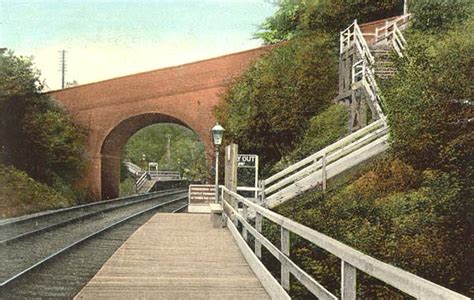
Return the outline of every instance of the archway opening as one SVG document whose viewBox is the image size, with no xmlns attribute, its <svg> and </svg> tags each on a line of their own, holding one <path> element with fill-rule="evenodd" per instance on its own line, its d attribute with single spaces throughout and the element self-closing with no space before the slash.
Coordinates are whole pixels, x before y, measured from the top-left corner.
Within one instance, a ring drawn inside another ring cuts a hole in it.
<svg viewBox="0 0 474 300">
<path fill-rule="evenodd" d="M 124 167 L 124 162 L 130 162 L 145 170 L 151 165 L 156 165 L 158 170 L 179 172 L 181 177 L 191 181 L 205 181 L 208 177 L 208 169 L 209 151 L 199 135 L 191 128 L 181 121 L 170 116 L 158 113 L 150 113 L 131 117 L 121 122 L 109 133 L 102 146 L 101 153 L 101 183 L 102 199 L 110 199 L 135 193 L 135 182 L 137 178 Z"/>
</svg>

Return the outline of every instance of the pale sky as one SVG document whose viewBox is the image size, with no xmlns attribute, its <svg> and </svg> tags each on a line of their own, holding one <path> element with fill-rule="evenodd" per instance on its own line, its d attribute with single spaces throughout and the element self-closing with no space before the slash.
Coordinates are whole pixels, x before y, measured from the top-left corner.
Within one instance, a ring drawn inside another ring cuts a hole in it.
<svg viewBox="0 0 474 300">
<path fill-rule="evenodd" d="M 261 41 L 251 38 L 261 23 L 277 9 L 266 0 L 178 0 L 133 1 L 129 0 L 114 1 L 110 0 L 16 1 L 0 0 L 0 48 L 5 47 L 14 50 L 17 55 L 33 56 L 35 64 L 42 74 L 49 89 L 59 89 L 61 84 L 59 57 L 59 51 L 65 48 L 67 65 L 66 81 L 76 80 L 82 84 L 189 62 L 254 48 L 261 45 Z"/>
</svg>

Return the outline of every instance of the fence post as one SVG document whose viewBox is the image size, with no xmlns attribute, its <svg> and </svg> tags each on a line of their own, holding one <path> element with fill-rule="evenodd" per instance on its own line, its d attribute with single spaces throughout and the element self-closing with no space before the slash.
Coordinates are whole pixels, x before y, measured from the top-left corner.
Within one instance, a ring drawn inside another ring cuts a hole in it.
<svg viewBox="0 0 474 300">
<path fill-rule="evenodd" d="M 322 159 L 322 188 L 323 192 L 326 192 L 327 184 L 327 180 L 326 163 L 326 153 L 324 153 Z"/>
<path fill-rule="evenodd" d="M 262 231 L 262 223 L 263 219 L 261 214 L 257 212 L 256 211 L 255 226 L 257 232 L 261 233 Z M 255 253 L 257 257 L 261 259 L 261 244 L 255 236 Z"/>
<path fill-rule="evenodd" d="M 341 299 L 344 300 L 355 300 L 356 298 L 356 268 L 344 261 L 341 261 Z"/>
<path fill-rule="evenodd" d="M 236 192 L 237 188 L 237 167 L 238 145 L 236 144 L 231 144 L 225 147 L 225 186 L 229 191 Z M 224 200 L 231 205 L 234 209 L 238 210 L 238 203 L 230 194 L 224 195 Z M 229 218 L 231 215 L 231 211 L 227 210 L 224 205 L 224 209 Z M 235 220 L 236 224 L 238 221 L 236 218 Z"/>
<path fill-rule="evenodd" d="M 260 205 L 263 205 L 261 206 L 266 207 L 265 200 L 265 182 L 264 180 L 260 180 L 259 182 L 260 194 Z"/>
<path fill-rule="evenodd" d="M 248 209 L 246 204 L 244 202 L 243 205 L 243 209 L 242 213 L 243 217 L 247 222 L 248 216 Z M 245 241 L 248 241 L 248 234 L 247 230 L 245 226 L 242 226 L 242 235 Z"/>
<path fill-rule="evenodd" d="M 289 232 L 286 228 L 282 227 L 281 228 L 281 249 L 282 253 L 288 257 L 290 256 L 290 236 Z M 288 291 L 289 291 L 290 287 L 290 276 L 289 269 L 288 269 L 286 261 L 280 260 L 281 266 L 281 284 L 284 289 Z"/>
</svg>

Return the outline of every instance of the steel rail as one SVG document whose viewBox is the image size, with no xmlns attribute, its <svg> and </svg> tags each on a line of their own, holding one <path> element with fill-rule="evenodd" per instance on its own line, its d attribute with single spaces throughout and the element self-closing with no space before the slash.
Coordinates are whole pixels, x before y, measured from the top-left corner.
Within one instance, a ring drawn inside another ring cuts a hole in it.
<svg viewBox="0 0 474 300">
<path fill-rule="evenodd" d="M 49 211 L 44 213 L 40 213 L 31 215 L 24 218 L 21 217 L 3 220 L 0 220 L 0 227 L 20 224 L 24 222 L 30 221 L 35 219 L 39 219 L 44 217 L 48 217 L 52 215 L 73 211 L 79 209 L 108 204 L 112 202 L 117 202 L 129 200 L 136 198 L 140 198 L 146 196 L 159 195 L 176 189 L 167 189 L 169 190 L 158 191 L 153 193 L 143 194 L 137 194 L 125 197 L 116 198 L 107 200 L 88 203 L 80 205 L 72 206 Z"/>
<path fill-rule="evenodd" d="M 186 190 L 178 190 L 180 191 L 175 191 L 164 194 L 156 195 L 151 196 L 144 199 L 137 200 L 111 207 L 106 208 L 93 212 L 88 213 L 75 217 L 47 226 L 34 230 L 23 233 L 4 240 L 0 241 L 0 246 L 4 244 L 8 244 L 15 241 L 29 236 L 35 234 L 42 232 L 48 231 L 52 229 L 60 227 L 72 223 L 92 217 L 102 213 L 114 210 L 141 203 L 148 201 L 151 201 L 158 198 L 180 193 L 184 193 Z"/>
<path fill-rule="evenodd" d="M 179 197 L 172 200 L 166 201 L 168 202 L 158 204 L 144 210 L 137 212 L 132 215 L 117 221 L 107 226 L 80 239 L 57 251 L 52 254 L 9 278 L 1 283 L 0 284 L 0 288 L 4 288 L 8 284 L 36 268 L 41 265 L 45 264 L 45 263 L 61 254 L 82 243 L 104 232 L 125 222 L 143 214 L 154 210 L 163 206 L 178 202 L 182 200 L 187 198 L 187 196 L 183 197 Z M 187 204 L 179 208 L 178 211 L 183 209 Z M 173 212 L 177 211 L 176 209 Z"/>
</svg>

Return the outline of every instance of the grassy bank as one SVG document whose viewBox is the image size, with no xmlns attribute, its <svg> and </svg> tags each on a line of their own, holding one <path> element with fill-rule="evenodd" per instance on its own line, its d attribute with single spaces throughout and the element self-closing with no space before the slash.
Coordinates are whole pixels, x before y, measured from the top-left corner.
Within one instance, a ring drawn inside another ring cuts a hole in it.
<svg viewBox="0 0 474 300">
<path fill-rule="evenodd" d="M 63 196 L 50 187 L 34 180 L 25 173 L 14 168 L 0 165 L 0 218 L 8 218 L 28 214 L 50 209 L 56 209 L 73 205 L 74 201 Z"/>
</svg>

